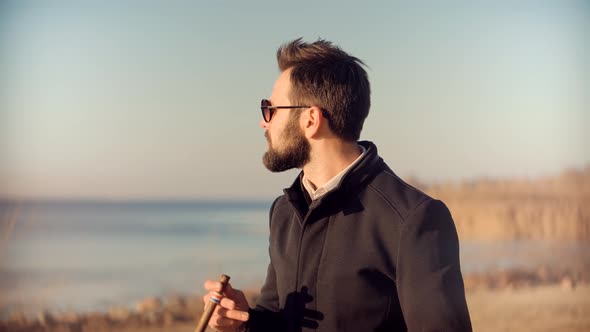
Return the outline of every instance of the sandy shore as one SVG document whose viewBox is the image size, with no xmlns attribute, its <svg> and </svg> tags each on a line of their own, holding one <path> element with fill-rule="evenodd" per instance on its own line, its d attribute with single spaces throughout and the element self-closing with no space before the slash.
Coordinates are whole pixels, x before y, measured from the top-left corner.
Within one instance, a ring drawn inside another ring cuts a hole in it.
<svg viewBox="0 0 590 332">
<path fill-rule="evenodd" d="M 571 331 L 590 331 L 590 284 L 583 284 L 572 290 L 559 285 L 549 285 L 518 289 L 488 290 L 474 290 L 467 293 L 467 299 L 474 331 L 536 331 Z"/>
<path fill-rule="evenodd" d="M 581 284 L 558 283 L 519 287 L 520 288 L 506 287 L 501 289 L 483 288 L 474 288 L 467 291 L 467 298 L 474 331 L 536 331 L 564 331 L 575 332 L 590 331 L 590 284 L 585 282 Z M 150 322 L 129 318 L 124 322 L 117 322 L 105 320 L 98 324 L 91 324 L 90 320 L 77 324 L 49 324 L 42 326 L 38 324 L 26 326 L 6 325 L 0 325 L 0 331 L 52 331 L 67 332 L 85 331 L 102 332 L 110 331 L 131 332 L 158 332 L 163 331 L 192 332 L 201 310 L 187 318 L 178 320 L 168 319 L 158 320 Z M 256 295 L 251 293 L 250 299 Z"/>
</svg>

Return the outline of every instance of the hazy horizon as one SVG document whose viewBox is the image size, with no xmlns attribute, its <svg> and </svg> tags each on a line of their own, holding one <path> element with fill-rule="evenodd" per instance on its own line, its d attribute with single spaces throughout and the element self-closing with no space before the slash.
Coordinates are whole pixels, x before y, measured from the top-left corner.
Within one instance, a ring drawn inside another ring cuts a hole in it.
<svg viewBox="0 0 590 332">
<path fill-rule="evenodd" d="M 298 6 L 262 1 L 233 4 L 143 4 L 139 7 L 117 3 L 100 3 L 3 1 L 0 10 L 0 198 L 139 200 L 149 199 L 210 200 L 256 200 L 273 198 L 292 182 L 299 170 L 272 175 L 260 162 L 266 146 L 260 122 L 259 100 L 269 96 L 278 73 L 274 52 L 281 43 L 300 37 L 310 42 L 321 36 L 366 62 L 372 89 L 372 106 L 360 139 L 374 141 L 381 156 L 398 175 L 428 183 L 457 182 L 480 178 L 533 178 L 558 175 L 566 169 L 581 169 L 590 165 L 589 109 L 590 101 L 590 4 L 582 1 L 476 4 L 465 1 L 450 4 L 385 2 L 372 6 L 364 4 L 298 2 Z"/>
</svg>

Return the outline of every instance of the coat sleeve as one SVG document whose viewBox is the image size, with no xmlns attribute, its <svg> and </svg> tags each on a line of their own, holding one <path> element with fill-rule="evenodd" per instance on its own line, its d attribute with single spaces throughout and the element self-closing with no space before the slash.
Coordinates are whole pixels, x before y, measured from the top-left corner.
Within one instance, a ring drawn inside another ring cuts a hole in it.
<svg viewBox="0 0 590 332">
<path fill-rule="evenodd" d="M 247 325 L 248 327 L 247 331 L 254 332 L 278 331 L 282 329 L 281 324 L 281 317 L 279 305 L 279 297 L 277 292 L 276 279 L 276 275 L 274 267 L 272 263 L 272 258 L 270 258 L 270 263 L 269 263 L 265 280 L 255 307 L 249 310 L 250 318 Z M 273 202 L 270 210 L 269 219 L 269 226 L 272 221 L 272 218 L 274 207 L 278 199 Z"/>
<path fill-rule="evenodd" d="M 397 259 L 397 289 L 401 307 L 408 331 L 472 331 L 470 319 L 465 297 L 465 291 L 460 267 L 458 238 L 454 223 L 448 208 L 441 201 L 429 199 L 423 203 L 407 218 L 401 231 Z"/>
</svg>

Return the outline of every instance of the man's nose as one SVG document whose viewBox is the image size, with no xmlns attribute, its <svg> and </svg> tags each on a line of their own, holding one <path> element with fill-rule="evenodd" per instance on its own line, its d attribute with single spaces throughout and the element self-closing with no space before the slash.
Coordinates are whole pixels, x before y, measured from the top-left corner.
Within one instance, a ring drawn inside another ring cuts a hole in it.
<svg viewBox="0 0 590 332">
<path fill-rule="evenodd" d="M 268 123 L 263 119 L 260 120 L 260 125 L 262 129 L 267 129 L 269 124 L 270 123 Z"/>
</svg>

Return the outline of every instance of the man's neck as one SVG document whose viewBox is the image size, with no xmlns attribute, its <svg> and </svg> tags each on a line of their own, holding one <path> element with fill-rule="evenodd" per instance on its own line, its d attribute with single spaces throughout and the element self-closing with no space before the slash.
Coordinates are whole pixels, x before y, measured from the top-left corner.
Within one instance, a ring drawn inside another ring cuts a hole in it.
<svg viewBox="0 0 590 332">
<path fill-rule="evenodd" d="M 331 140 L 327 140 L 315 145 L 312 149 L 310 160 L 303 168 L 304 176 L 317 188 L 322 186 L 356 160 L 360 156 L 362 151 L 356 142 L 346 142 L 336 139 Z"/>
</svg>

